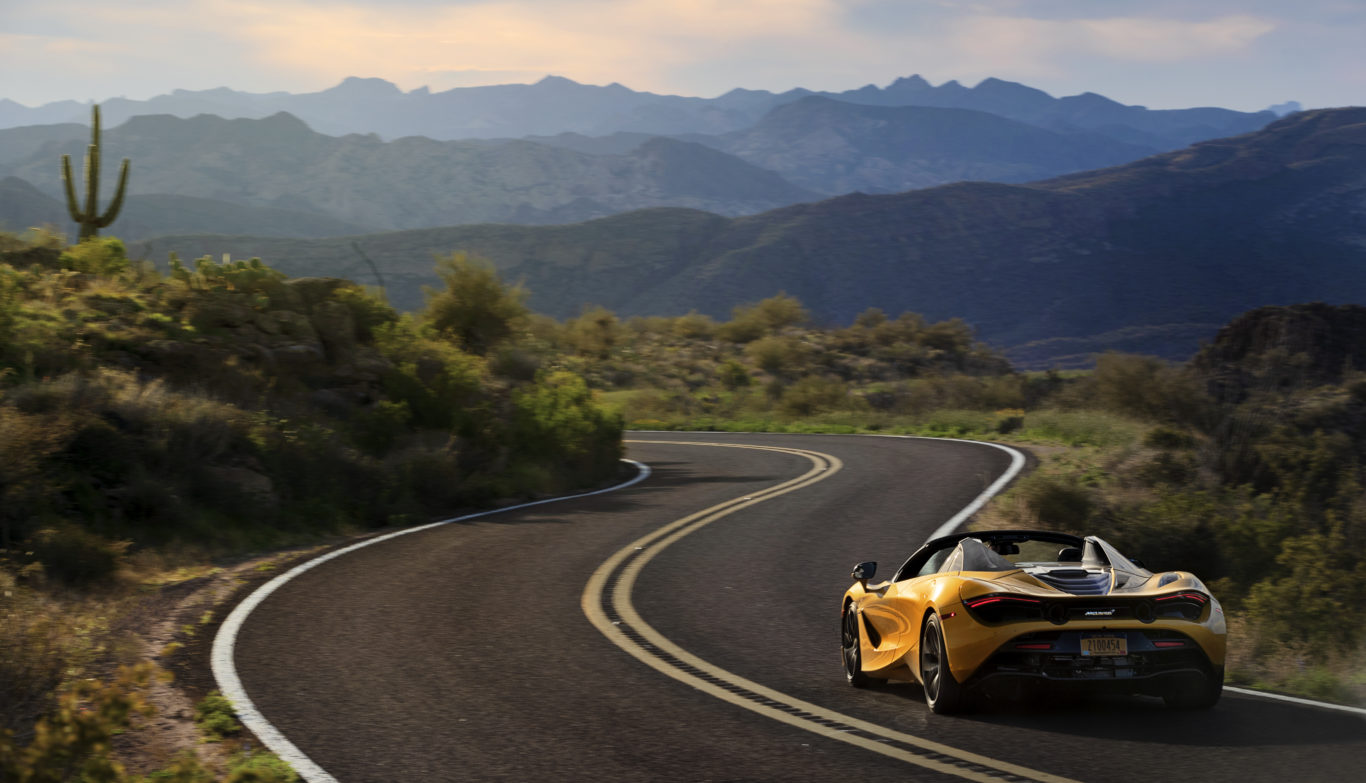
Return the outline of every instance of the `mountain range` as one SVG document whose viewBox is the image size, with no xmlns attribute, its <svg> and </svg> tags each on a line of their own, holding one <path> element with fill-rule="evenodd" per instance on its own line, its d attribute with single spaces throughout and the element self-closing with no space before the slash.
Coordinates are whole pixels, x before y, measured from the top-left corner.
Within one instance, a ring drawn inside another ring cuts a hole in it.
<svg viewBox="0 0 1366 783">
<path fill-rule="evenodd" d="M 1007 348 L 1020 366 L 1067 365 L 1085 353 L 1117 346 L 1185 359 L 1219 324 L 1252 307 L 1317 300 L 1347 302 L 1366 299 L 1366 108 L 1295 113 L 1253 133 L 1205 142 L 1122 165 L 1021 185 L 971 181 L 889 195 L 852 194 L 736 218 L 677 208 L 646 210 L 565 226 L 479 225 L 317 240 L 195 236 L 165 237 L 134 248 L 135 253 L 259 257 L 293 275 L 343 274 L 371 283 L 361 252 L 381 269 L 392 302 L 409 308 L 420 301 L 420 284 L 433 283 L 432 254 L 463 250 L 492 259 L 507 279 L 524 280 L 534 309 L 561 317 L 577 314 L 587 303 L 601 304 L 623 315 L 678 314 L 693 310 L 725 317 L 733 306 L 784 291 L 798 297 L 820 319 L 846 324 L 864 308 L 920 312 L 932 320 L 963 316 L 986 341 Z"/>
<path fill-rule="evenodd" d="M 240 206 L 308 213 L 348 226 L 341 233 L 488 222 L 547 223 L 570 222 L 661 204 L 697 207 L 735 216 L 820 197 L 818 193 L 788 183 L 778 175 L 693 142 L 653 137 L 625 155 L 591 155 L 527 141 L 438 141 L 414 136 L 387 143 L 374 136 L 331 137 L 314 132 L 294 116 L 282 113 L 261 120 L 228 120 L 204 114 L 187 120 L 164 115 L 137 117 L 102 134 L 106 167 L 112 172 L 119 156 L 133 159 L 128 192 L 134 195 L 166 194 L 214 200 Z M 80 126 L 60 125 L 47 143 L 33 143 L 32 127 L 0 131 L 0 147 L 9 147 L 7 135 L 22 133 L 31 151 L 22 160 L 0 161 L 0 172 L 36 184 L 53 199 L 63 198 L 56 163 L 63 153 L 79 160 L 89 136 Z M 118 227 L 130 239 L 129 226 Z"/>
<path fill-rule="evenodd" d="M 1155 151 L 1087 131 L 1057 132 L 976 110 L 912 106 L 892 107 L 861 105 L 810 96 L 774 109 L 751 128 L 718 136 L 691 134 L 675 137 L 623 134 L 596 138 L 562 134 L 526 139 L 440 141 L 410 136 L 386 143 L 373 134 L 336 137 L 317 133 L 293 115 L 281 113 L 262 119 L 225 119 L 207 114 L 185 119 L 164 115 L 138 116 L 103 132 L 105 182 L 111 182 L 119 157 L 134 160 L 129 194 L 162 197 L 164 211 L 119 223 L 119 235 L 131 240 L 178 232 L 223 201 L 223 233 L 311 236 L 494 222 L 527 224 L 570 223 L 643 208 L 678 205 L 733 217 L 851 192 L 888 193 L 963 180 L 1022 182 L 1134 160 Z M 71 123 L 0 130 L 0 175 L 26 180 L 56 203 L 44 206 L 63 223 L 62 193 L 56 163 L 64 153 L 79 161 L 89 137 L 85 127 Z M 0 207 L 0 226 L 27 228 L 26 216 Z"/>
<path fill-rule="evenodd" d="M 383 79 L 350 77 L 334 87 L 314 93 L 247 93 L 224 88 L 199 91 L 179 90 L 143 101 L 115 98 L 100 102 L 109 127 L 138 115 L 167 114 L 187 119 L 205 113 L 227 118 L 262 118 L 286 111 L 319 132 L 336 136 L 375 133 L 387 140 L 417 135 L 434 139 L 509 138 L 566 133 L 600 137 L 622 132 L 668 135 L 691 133 L 718 135 L 749 128 L 776 107 L 815 95 L 850 103 L 874 106 L 922 106 L 982 111 L 1059 132 L 1091 131 L 1128 143 L 1160 150 L 1174 149 L 1197 141 L 1255 130 L 1275 118 L 1273 111 L 1247 113 L 1218 108 L 1155 110 L 1126 105 L 1094 93 L 1059 98 L 1019 83 L 990 78 L 970 88 L 951 80 L 935 87 L 918 75 L 899 79 L 882 88 L 871 85 L 843 92 L 818 92 L 802 88 L 782 92 L 736 89 L 714 98 L 683 97 L 636 91 L 615 83 L 605 86 L 586 85 L 551 75 L 536 83 L 458 88 L 435 93 L 423 87 L 406 93 Z M 88 121 L 89 105 L 67 100 L 31 108 L 0 98 L 0 128 Z"/>
</svg>

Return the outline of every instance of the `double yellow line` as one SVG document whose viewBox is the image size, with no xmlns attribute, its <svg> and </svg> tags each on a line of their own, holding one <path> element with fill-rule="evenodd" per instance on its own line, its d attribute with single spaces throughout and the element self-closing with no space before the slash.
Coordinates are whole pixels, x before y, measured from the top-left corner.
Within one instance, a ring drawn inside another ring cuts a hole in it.
<svg viewBox="0 0 1366 783">
<path fill-rule="evenodd" d="M 594 571 L 581 597 L 581 608 L 595 627 L 617 646 L 653 669 L 717 698 L 778 721 L 937 772 L 983 783 L 998 783 L 1006 775 L 1047 783 L 1077 783 L 1069 779 L 1007 763 L 896 731 L 797 699 L 717 667 L 685 651 L 643 621 L 631 602 L 631 592 L 643 567 L 672 543 L 717 520 L 748 507 L 809 486 L 836 474 L 844 464 L 832 455 L 802 449 L 722 443 L 636 440 L 630 443 L 753 449 L 802 456 L 812 463 L 811 469 L 795 478 L 751 494 L 725 501 L 670 523 L 624 546 Z"/>
</svg>

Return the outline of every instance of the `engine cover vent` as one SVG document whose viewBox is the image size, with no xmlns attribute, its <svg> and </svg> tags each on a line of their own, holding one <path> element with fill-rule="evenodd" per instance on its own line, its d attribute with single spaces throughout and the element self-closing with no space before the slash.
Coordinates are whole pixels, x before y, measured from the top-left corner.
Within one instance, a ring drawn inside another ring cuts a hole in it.
<svg viewBox="0 0 1366 783">
<path fill-rule="evenodd" d="M 1037 579 L 1059 590 L 1075 595 L 1097 596 L 1108 594 L 1111 579 L 1108 571 L 1092 572 L 1080 569 L 1058 569 L 1042 570 L 1030 572 Z"/>
</svg>

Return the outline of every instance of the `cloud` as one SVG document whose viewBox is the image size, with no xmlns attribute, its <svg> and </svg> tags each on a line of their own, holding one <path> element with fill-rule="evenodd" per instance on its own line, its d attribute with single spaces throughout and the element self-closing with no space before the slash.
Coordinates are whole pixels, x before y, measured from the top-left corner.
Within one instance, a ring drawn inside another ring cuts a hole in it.
<svg viewBox="0 0 1366 783">
<path fill-rule="evenodd" d="M 131 51 L 127 44 L 72 36 L 0 33 L 0 71 L 7 70 L 14 74 L 11 78 L 29 81 L 39 78 L 31 69 L 32 63 L 59 62 L 63 70 L 77 76 L 88 77 L 99 74 L 108 69 L 110 62 L 129 55 Z"/>
<path fill-rule="evenodd" d="M 544 72 L 528 70 L 507 70 L 474 68 L 454 70 L 445 70 L 437 68 L 428 68 L 414 74 L 422 84 L 438 91 L 461 87 L 481 86 L 495 84 L 523 84 L 537 81 L 548 74 Z"/>
<path fill-rule="evenodd" d="M 1278 0 L 1105 0 L 692 0 L 121 0 L 0 0 L 0 17 L 7 36 L 0 38 L 0 96 L 34 99 L 99 98 L 121 93 L 147 96 L 179 87 L 306 91 L 332 86 L 346 76 L 380 76 L 408 89 L 426 84 L 435 89 L 490 83 L 528 82 L 550 73 L 598 85 L 617 81 L 635 89 L 712 96 L 734 87 L 845 89 L 920 72 L 935 82 L 955 78 L 970 84 L 988 75 L 1023 81 L 1053 91 L 1088 89 L 1161 103 L 1187 99 L 1198 86 L 1206 100 L 1223 100 L 1232 90 L 1269 92 L 1268 79 L 1282 78 L 1267 101 L 1306 96 L 1303 91 L 1345 84 L 1334 74 L 1359 70 L 1359 37 L 1366 19 L 1354 0 L 1301 0 L 1291 7 Z"/>
<path fill-rule="evenodd" d="M 1044 20 L 1013 17 L 973 17 L 958 22 L 953 39 L 953 48 L 993 67 L 1008 68 L 1017 73 L 1057 73 L 1070 61 L 1083 57 L 1144 63 L 1168 63 L 1219 57 L 1246 50 L 1261 37 L 1273 31 L 1276 24 L 1263 18 L 1235 15 L 1200 22 L 1132 17 L 1097 19 Z"/>
<path fill-rule="evenodd" d="M 397 81 L 418 82 L 424 74 L 451 72 L 555 73 L 589 81 L 613 81 L 634 78 L 647 82 L 670 68 L 730 47 L 760 40 L 796 40 L 828 30 L 840 11 L 836 0 L 753 0 L 741 3 L 724 0 L 596 0 L 572 3 L 507 0 L 444 6 L 397 4 L 381 8 L 356 2 L 321 6 L 307 1 L 257 2 L 234 0 L 200 0 L 201 15 L 222 20 L 220 29 L 239 40 L 248 56 L 277 68 L 335 78 L 348 74 L 380 75 Z"/>
</svg>

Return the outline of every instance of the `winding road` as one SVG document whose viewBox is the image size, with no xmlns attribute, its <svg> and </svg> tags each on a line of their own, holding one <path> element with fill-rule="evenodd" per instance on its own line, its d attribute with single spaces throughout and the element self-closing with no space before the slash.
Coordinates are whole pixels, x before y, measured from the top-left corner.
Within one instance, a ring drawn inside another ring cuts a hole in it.
<svg viewBox="0 0 1366 783">
<path fill-rule="evenodd" d="M 930 534 L 988 490 L 1013 465 L 1011 452 L 966 442 L 849 436 L 634 433 L 628 455 L 650 467 L 647 479 L 621 490 L 486 515 L 390 538 L 314 565 L 238 611 L 219 634 L 214 672 L 250 699 L 249 718 L 260 716 L 310 762 L 302 767 L 309 782 L 551 780 L 636 781 L 1035 780 L 1337 781 L 1358 779 L 1366 765 L 1366 720 L 1361 715 L 1231 693 L 1207 713 L 1170 712 L 1157 699 L 1117 698 L 1058 705 L 1010 705 L 960 717 L 931 716 L 917 686 L 901 684 L 863 691 L 845 685 L 838 652 L 838 603 L 853 563 L 872 559 L 890 571 Z"/>
</svg>

